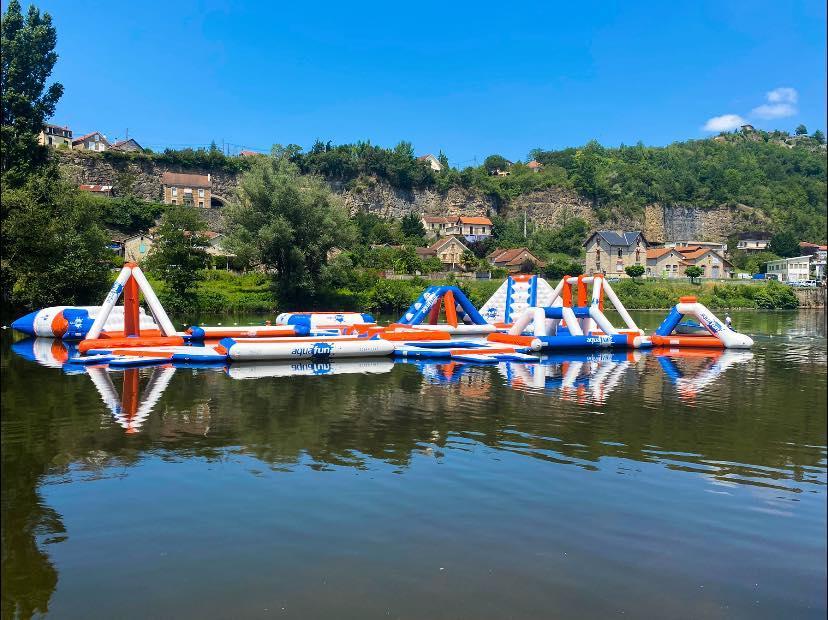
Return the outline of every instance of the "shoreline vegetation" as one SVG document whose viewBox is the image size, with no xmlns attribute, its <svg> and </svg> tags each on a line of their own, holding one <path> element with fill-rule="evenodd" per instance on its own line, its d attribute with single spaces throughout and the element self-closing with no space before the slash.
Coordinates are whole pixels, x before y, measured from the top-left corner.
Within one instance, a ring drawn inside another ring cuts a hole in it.
<svg viewBox="0 0 828 620">
<path fill-rule="evenodd" d="M 385 279 L 377 275 L 371 275 L 364 279 L 364 286 L 334 289 L 318 299 L 311 307 L 300 307 L 293 304 L 279 302 L 268 275 L 260 272 L 241 274 L 216 270 L 206 270 L 195 294 L 195 303 L 186 314 L 193 316 L 227 313 L 274 314 L 282 311 L 324 309 L 348 311 L 366 311 L 378 314 L 402 313 L 429 285 L 455 284 L 463 290 L 476 307 L 480 307 L 502 283 L 502 279 L 481 280 L 452 278 L 433 280 L 416 277 L 406 280 Z M 714 310 L 729 309 L 789 310 L 799 308 L 798 299 L 790 287 L 774 282 L 759 283 L 747 282 L 704 282 L 698 283 L 624 279 L 612 285 L 626 308 L 640 310 L 666 310 L 674 306 L 681 296 L 694 295 L 705 305 Z M 169 299 L 170 289 L 160 280 L 150 279 L 164 303 Z"/>
</svg>

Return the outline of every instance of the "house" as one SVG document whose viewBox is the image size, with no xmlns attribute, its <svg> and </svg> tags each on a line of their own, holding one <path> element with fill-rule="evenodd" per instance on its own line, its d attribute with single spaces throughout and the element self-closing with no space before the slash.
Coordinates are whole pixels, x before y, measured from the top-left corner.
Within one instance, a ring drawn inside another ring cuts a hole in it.
<svg viewBox="0 0 828 620">
<path fill-rule="evenodd" d="M 492 236 L 492 224 L 489 218 L 481 216 L 455 216 L 445 217 L 423 216 L 421 220 L 428 236 L 462 235 L 471 242 Z"/>
<path fill-rule="evenodd" d="M 821 281 L 825 279 L 826 275 L 826 259 L 828 256 L 828 246 L 805 242 L 800 242 L 799 246 L 802 255 L 806 255 L 811 257 L 810 267 L 815 279 Z"/>
<path fill-rule="evenodd" d="M 211 174 L 203 175 L 183 173 L 164 172 L 162 176 L 163 200 L 164 204 L 181 204 L 209 208 L 211 204 Z"/>
<path fill-rule="evenodd" d="M 438 172 L 442 171 L 443 166 L 435 156 L 431 154 L 427 154 L 416 158 L 418 160 L 427 163 L 433 171 Z"/>
<path fill-rule="evenodd" d="M 744 133 L 750 133 L 755 131 L 755 128 L 750 124 L 744 124 L 740 126 L 741 131 Z"/>
<path fill-rule="evenodd" d="M 114 195 L 113 189 L 113 185 L 99 185 L 81 184 L 79 186 L 79 190 L 91 193 L 98 195 L 110 197 Z"/>
<path fill-rule="evenodd" d="M 421 222 L 426 231 L 427 236 L 436 237 L 444 236 L 450 234 L 449 229 L 453 229 L 455 218 L 442 217 L 438 216 L 424 216 L 421 217 Z"/>
<path fill-rule="evenodd" d="M 144 150 L 136 140 L 132 138 L 127 138 L 129 139 L 119 140 L 114 143 L 109 147 L 111 150 L 129 152 L 142 152 Z"/>
<path fill-rule="evenodd" d="M 105 230 L 106 234 L 108 235 L 110 240 L 107 247 L 118 255 L 118 256 L 123 258 L 125 250 L 125 241 L 131 237 L 129 235 L 113 230 Z"/>
<path fill-rule="evenodd" d="M 694 266 L 699 267 L 702 271 L 702 278 L 720 279 L 732 277 L 734 270 L 733 265 L 723 257 L 723 254 L 710 248 L 698 246 L 676 246 L 674 249 L 682 255 L 683 259 L 682 268 L 682 272 L 686 271 L 687 267 Z"/>
<path fill-rule="evenodd" d="M 46 124 L 41 130 L 38 139 L 39 144 L 52 147 L 65 147 L 71 150 L 73 131 L 66 126 L 61 127 L 56 125 Z"/>
<path fill-rule="evenodd" d="M 252 150 L 242 150 L 239 152 L 239 156 L 244 157 L 261 155 L 263 154 Z"/>
<path fill-rule="evenodd" d="M 462 255 L 466 252 L 470 252 L 469 248 L 456 236 L 452 235 L 439 239 L 427 248 L 418 248 L 417 253 L 422 258 L 426 258 L 437 255 L 446 270 L 456 270 L 460 268 Z"/>
<path fill-rule="evenodd" d="M 539 172 L 543 166 L 544 165 L 540 163 L 535 160 L 531 160 L 526 166 L 534 172 Z"/>
<path fill-rule="evenodd" d="M 806 255 L 797 257 L 779 259 L 767 262 L 766 274 L 769 279 L 774 279 L 783 282 L 795 282 L 804 281 L 810 279 L 810 265 L 811 257 Z"/>
<path fill-rule="evenodd" d="M 647 263 L 645 273 L 646 277 L 661 278 L 675 278 L 684 276 L 683 269 L 684 256 L 673 247 L 660 247 L 658 248 L 651 248 L 646 251 Z"/>
<path fill-rule="evenodd" d="M 123 243 L 123 255 L 125 261 L 139 263 L 147 256 L 153 244 L 152 237 L 145 233 L 134 235 L 126 239 Z"/>
<path fill-rule="evenodd" d="M 526 247 L 509 249 L 499 248 L 490 253 L 487 258 L 493 266 L 507 269 L 510 273 L 519 272 L 524 264 L 529 260 L 538 267 L 542 267 L 546 264 L 535 255 Z"/>
<path fill-rule="evenodd" d="M 586 251 L 586 258 L 585 271 L 589 276 L 599 272 L 605 275 L 622 277 L 626 276 L 624 269 L 628 266 L 638 264 L 646 267 L 646 251 L 650 244 L 649 244 L 641 231 L 598 231 L 591 234 L 583 244 Z"/>
<path fill-rule="evenodd" d="M 457 218 L 455 225 L 457 229 L 457 233 L 465 236 L 468 241 L 474 241 L 492 236 L 492 228 L 493 224 L 489 218 L 481 216 L 461 216 Z"/>
<path fill-rule="evenodd" d="M 768 232 L 762 231 L 756 231 L 754 232 L 746 232 L 738 235 L 737 250 L 748 252 L 766 251 L 769 245 L 770 241 L 772 235 Z"/>
<path fill-rule="evenodd" d="M 99 132 L 96 131 L 80 137 L 72 141 L 72 148 L 78 150 L 96 151 L 97 152 L 105 151 L 110 146 L 105 136 Z"/>
</svg>

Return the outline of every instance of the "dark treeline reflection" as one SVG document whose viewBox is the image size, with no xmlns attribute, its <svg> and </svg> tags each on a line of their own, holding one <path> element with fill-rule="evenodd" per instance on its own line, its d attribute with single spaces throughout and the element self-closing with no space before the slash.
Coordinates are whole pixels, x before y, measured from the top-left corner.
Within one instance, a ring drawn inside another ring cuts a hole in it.
<svg viewBox="0 0 828 620">
<path fill-rule="evenodd" d="M 46 610 L 58 576 L 47 555 L 48 544 L 67 536 L 59 514 L 44 504 L 38 490 L 47 479 L 83 472 L 94 475 L 115 467 L 128 469 L 149 454 L 164 458 L 221 460 L 231 451 L 251 455 L 284 476 L 297 467 L 371 467 L 384 462 L 404 471 L 418 455 L 445 458 L 472 442 L 532 458 L 597 470 L 607 457 L 636 461 L 662 462 L 667 467 L 795 493 L 823 473 L 825 454 L 825 352 L 792 343 L 783 350 L 774 348 L 716 374 L 716 360 L 697 356 L 670 360 L 671 367 L 652 353 L 615 362 L 600 383 L 595 377 L 602 363 L 583 363 L 575 374 L 569 361 L 549 362 L 543 380 L 529 383 L 518 368 L 392 365 L 385 372 L 235 379 L 224 370 L 176 369 L 151 412 L 131 426 L 113 416 L 88 373 L 69 375 L 10 355 L 8 339 L 4 339 L 2 359 L 2 513 L 3 617 L 27 617 Z M 136 372 L 140 393 L 146 392 L 158 370 L 144 369 Z M 120 394 L 125 373 L 107 373 Z M 563 386 L 560 378 L 568 372 L 578 379 L 572 386 Z M 681 380 L 666 371 L 678 370 Z"/>
</svg>

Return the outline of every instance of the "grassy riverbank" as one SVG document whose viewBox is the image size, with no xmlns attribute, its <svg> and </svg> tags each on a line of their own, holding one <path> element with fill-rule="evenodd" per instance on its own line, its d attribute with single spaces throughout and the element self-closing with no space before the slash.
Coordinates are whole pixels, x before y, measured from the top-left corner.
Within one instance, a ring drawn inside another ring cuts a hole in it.
<svg viewBox="0 0 828 620">
<path fill-rule="evenodd" d="M 672 307 L 681 296 L 694 295 L 704 304 L 715 309 L 757 308 L 762 309 L 794 309 L 798 307 L 797 298 L 789 287 L 777 283 L 731 282 L 703 282 L 699 284 L 646 280 L 623 280 L 612 285 L 621 300 L 629 309 L 666 309 Z M 464 291 L 476 307 L 480 307 L 500 286 L 502 280 L 427 280 L 419 278 L 408 280 L 390 280 L 378 277 L 372 273 L 364 273 L 345 286 L 323 290 L 313 304 L 305 308 L 371 311 L 378 313 L 400 312 L 409 306 L 427 286 L 438 284 L 456 284 Z M 266 313 L 299 308 L 280 304 L 275 294 L 271 279 L 264 273 L 235 274 L 227 271 L 205 271 L 205 279 L 199 284 L 195 312 L 209 314 L 224 313 Z M 162 282 L 152 281 L 163 300 L 166 291 Z"/>
</svg>

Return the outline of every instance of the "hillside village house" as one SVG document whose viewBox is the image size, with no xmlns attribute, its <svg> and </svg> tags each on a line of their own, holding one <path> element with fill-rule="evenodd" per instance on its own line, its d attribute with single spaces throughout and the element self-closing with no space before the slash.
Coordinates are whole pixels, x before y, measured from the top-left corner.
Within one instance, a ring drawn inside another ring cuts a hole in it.
<svg viewBox="0 0 828 620">
<path fill-rule="evenodd" d="M 39 144 L 46 146 L 72 148 L 72 138 L 73 134 L 72 130 L 65 126 L 61 127 L 56 125 L 46 124 L 41 131 L 38 137 Z"/>
<path fill-rule="evenodd" d="M 101 152 L 106 150 L 110 146 L 105 136 L 99 132 L 96 131 L 85 135 L 73 140 L 72 143 L 72 148 L 76 150 L 83 150 Z"/>
<path fill-rule="evenodd" d="M 625 267 L 637 264 L 646 267 L 646 251 L 649 245 L 642 232 L 638 231 L 623 232 L 619 231 L 598 231 L 591 234 L 584 244 L 586 252 L 586 275 L 592 275 L 599 272 L 609 276 L 625 277 Z"/>
<path fill-rule="evenodd" d="M 164 204 L 183 204 L 195 206 L 202 208 L 209 208 L 211 204 L 211 176 L 185 173 L 164 172 L 162 176 L 163 198 Z"/>
<path fill-rule="evenodd" d="M 748 252 L 766 251 L 772 235 L 768 232 L 761 231 L 757 232 L 755 231 L 738 234 L 737 250 Z"/>
<path fill-rule="evenodd" d="M 418 161 L 422 161 L 429 164 L 429 165 L 433 171 L 438 172 L 442 171 L 443 167 L 437 158 L 432 154 L 427 154 L 421 156 L 417 158 Z"/>
<path fill-rule="evenodd" d="M 519 272 L 524 264 L 531 261 L 536 267 L 544 267 L 545 263 L 535 255 L 526 247 L 509 249 L 499 248 L 490 253 L 487 258 L 493 266 L 506 269 L 512 273 Z"/>
<path fill-rule="evenodd" d="M 703 270 L 701 277 L 715 279 L 730 278 L 733 274 L 733 265 L 725 259 L 722 253 L 711 248 L 697 245 L 679 246 L 647 249 L 647 264 L 645 273 L 648 277 L 661 278 L 667 278 L 686 277 L 686 269 L 691 266 L 696 266 Z"/>
<path fill-rule="evenodd" d="M 489 218 L 481 216 L 452 216 L 448 217 L 422 216 L 421 221 L 428 236 L 462 235 L 469 241 L 474 241 L 483 238 L 492 236 L 492 223 Z"/>
<path fill-rule="evenodd" d="M 125 261 L 140 263 L 148 254 L 153 244 L 151 236 L 145 233 L 137 235 L 134 235 L 126 239 L 123 243 L 123 255 Z"/>
<path fill-rule="evenodd" d="M 456 236 L 450 236 L 439 239 L 427 248 L 417 248 L 418 255 L 422 258 L 426 258 L 437 255 L 446 270 L 456 270 L 460 268 L 462 263 L 461 260 L 463 254 L 470 251 L 468 247 Z"/>
<path fill-rule="evenodd" d="M 130 152 L 143 152 L 143 149 L 140 145 L 136 140 L 132 138 L 127 138 L 129 139 L 119 140 L 112 144 L 109 148 L 112 150 Z"/>
<path fill-rule="evenodd" d="M 807 255 L 811 257 L 811 270 L 816 280 L 821 281 L 826 278 L 826 259 L 828 256 L 828 246 L 816 244 L 808 242 L 800 242 L 799 246 L 802 255 Z"/>
<path fill-rule="evenodd" d="M 727 250 L 727 244 L 722 242 L 702 241 L 672 241 L 663 243 L 663 247 L 695 247 L 711 249 L 717 252 L 723 256 Z"/>
<path fill-rule="evenodd" d="M 531 160 L 526 166 L 534 172 L 539 172 L 543 165 L 535 160 Z"/>
<path fill-rule="evenodd" d="M 801 256 L 797 257 L 785 258 L 767 262 L 766 274 L 769 279 L 774 279 L 783 282 L 800 282 L 810 279 L 810 256 Z"/>
</svg>

